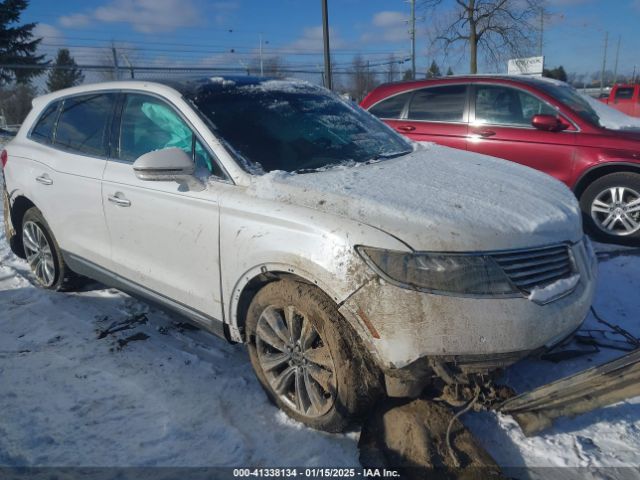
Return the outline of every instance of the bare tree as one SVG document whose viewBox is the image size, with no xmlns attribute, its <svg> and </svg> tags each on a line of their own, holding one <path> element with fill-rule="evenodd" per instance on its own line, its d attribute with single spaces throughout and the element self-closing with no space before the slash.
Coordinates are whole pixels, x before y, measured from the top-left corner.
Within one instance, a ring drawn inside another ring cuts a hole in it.
<svg viewBox="0 0 640 480">
<path fill-rule="evenodd" d="M 398 62 L 394 54 L 390 54 L 387 60 L 388 65 L 386 79 L 387 82 L 394 82 L 398 74 Z"/>
<path fill-rule="evenodd" d="M 351 75 L 351 85 L 349 92 L 353 98 L 360 102 L 368 92 L 372 90 L 377 84 L 377 79 L 375 74 L 370 67 L 369 62 L 364 60 L 360 54 L 358 54 L 353 58 L 351 67 L 348 73 Z"/>
<path fill-rule="evenodd" d="M 468 48 L 470 63 L 470 73 L 475 74 L 478 70 L 478 58 L 480 53 L 490 62 L 496 65 L 505 60 L 505 56 L 523 56 L 531 51 L 540 33 L 536 22 L 544 12 L 543 7 L 544 0 L 457 0 L 451 9 L 451 2 L 440 0 L 423 0 L 422 7 L 429 11 L 431 17 L 437 21 L 433 34 L 433 43 L 443 49 L 446 55 L 454 45 Z"/>
</svg>

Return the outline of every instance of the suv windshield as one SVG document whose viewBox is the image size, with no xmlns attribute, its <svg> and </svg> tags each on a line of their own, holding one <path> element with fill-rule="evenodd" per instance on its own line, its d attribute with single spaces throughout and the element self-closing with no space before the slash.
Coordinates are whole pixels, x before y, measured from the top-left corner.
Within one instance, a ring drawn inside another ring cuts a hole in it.
<svg viewBox="0 0 640 480">
<path fill-rule="evenodd" d="M 411 145 L 371 115 L 327 92 L 323 89 L 306 83 L 271 80 L 258 83 L 220 87 L 206 85 L 195 93 L 187 96 L 210 122 L 215 132 L 237 153 L 251 164 L 247 166 L 250 170 L 267 172 L 277 170 L 302 173 L 340 164 L 358 163 L 404 155 L 412 151 Z"/>
<path fill-rule="evenodd" d="M 584 120 L 597 126 L 603 126 L 600 122 L 600 118 L 596 112 L 589 104 L 587 100 L 568 84 L 564 85 L 544 81 L 537 84 L 540 89 L 560 102 L 566 105 L 570 108 Z"/>
</svg>

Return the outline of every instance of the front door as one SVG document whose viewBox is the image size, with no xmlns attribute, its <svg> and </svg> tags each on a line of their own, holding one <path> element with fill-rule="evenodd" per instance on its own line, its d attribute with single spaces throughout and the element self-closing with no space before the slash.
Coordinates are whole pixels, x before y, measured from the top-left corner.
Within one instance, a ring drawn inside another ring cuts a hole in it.
<svg viewBox="0 0 640 480">
<path fill-rule="evenodd" d="M 552 132 L 539 130 L 531 125 L 532 117 L 537 114 L 559 115 L 558 111 L 552 106 L 528 92 L 523 90 L 504 85 L 475 84 L 470 118 L 468 150 L 510 160 L 544 172 L 568 184 L 572 177 L 573 160 L 576 149 L 576 132 L 574 127 L 564 131 Z"/>
<path fill-rule="evenodd" d="M 219 207 L 215 181 L 209 181 L 204 192 L 182 191 L 177 182 L 155 182 L 139 180 L 134 174 L 132 163 L 143 153 L 170 147 L 182 148 L 195 160 L 198 174 L 206 180 L 216 174 L 213 157 L 194 133 L 191 127 L 173 106 L 154 96 L 130 93 L 123 100 L 118 140 L 113 159 L 108 161 L 103 178 L 103 204 L 112 247 L 112 269 L 122 277 L 154 293 L 206 316 L 212 327 L 219 327 L 223 318 L 221 296 L 219 261 Z"/>
</svg>

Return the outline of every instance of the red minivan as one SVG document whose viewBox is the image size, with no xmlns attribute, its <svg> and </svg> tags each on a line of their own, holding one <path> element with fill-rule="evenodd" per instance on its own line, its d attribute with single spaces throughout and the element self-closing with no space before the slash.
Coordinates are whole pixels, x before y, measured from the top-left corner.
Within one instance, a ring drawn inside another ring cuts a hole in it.
<svg viewBox="0 0 640 480">
<path fill-rule="evenodd" d="M 586 229 L 600 240 L 637 243 L 640 238 L 640 130 L 611 130 L 603 127 L 599 116 L 587 100 L 568 84 L 532 77 L 488 76 L 463 76 L 387 84 L 377 87 L 362 101 L 361 106 L 399 132 L 416 141 L 426 141 L 503 158 L 543 171 L 559 179 L 572 189 L 580 201 Z"/>
</svg>

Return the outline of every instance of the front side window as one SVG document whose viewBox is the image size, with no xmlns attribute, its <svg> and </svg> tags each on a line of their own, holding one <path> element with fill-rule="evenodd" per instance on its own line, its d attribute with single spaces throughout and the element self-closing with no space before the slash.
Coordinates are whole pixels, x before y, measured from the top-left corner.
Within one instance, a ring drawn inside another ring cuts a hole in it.
<svg viewBox="0 0 640 480">
<path fill-rule="evenodd" d="M 111 116 L 115 100 L 115 94 L 106 94 L 98 93 L 65 99 L 62 107 L 55 134 L 54 145 L 79 153 L 94 156 L 107 156 L 106 141 Z"/>
<path fill-rule="evenodd" d="M 54 102 L 45 109 L 32 131 L 30 137 L 34 140 L 43 143 L 50 143 L 52 140 L 53 129 L 57 118 L 60 102 Z"/>
<path fill-rule="evenodd" d="M 367 111 L 379 118 L 386 119 L 399 119 L 406 104 L 409 97 L 411 96 L 412 92 L 408 92 L 396 95 L 395 95 L 376 104 Z"/>
<path fill-rule="evenodd" d="M 220 89 L 214 84 L 192 93 L 187 97 L 210 123 L 212 129 L 236 155 L 241 165 L 252 174 L 279 170 L 302 173 L 340 164 L 359 163 L 402 155 L 412 151 L 409 143 L 367 112 L 342 100 L 320 88 L 304 83 L 274 80 L 253 84 L 243 85 Z"/>
<path fill-rule="evenodd" d="M 543 114 L 557 116 L 557 110 L 530 94 L 521 90 L 502 86 L 490 85 L 477 85 L 475 99 L 475 122 L 497 125 L 530 126 L 533 116 Z"/>
<path fill-rule="evenodd" d="M 191 129 L 177 112 L 165 102 L 150 96 L 142 94 L 128 94 L 125 101 L 121 119 L 118 158 L 129 162 L 133 162 L 142 155 L 149 152 L 174 147 L 183 150 L 194 159 L 197 168 L 205 168 L 217 176 L 223 176 L 219 167 L 205 148 L 198 140 Z"/>
<path fill-rule="evenodd" d="M 408 113 L 408 118 L 412 120 L 418 120 L 440 122 L 460 122 L 464 121 L 464 113 L 467 93 L 467 87 L 464 85 L 450 85 L 444 86 L 427 88 L 416 91 L 411 101 Z"/>
</svg>

